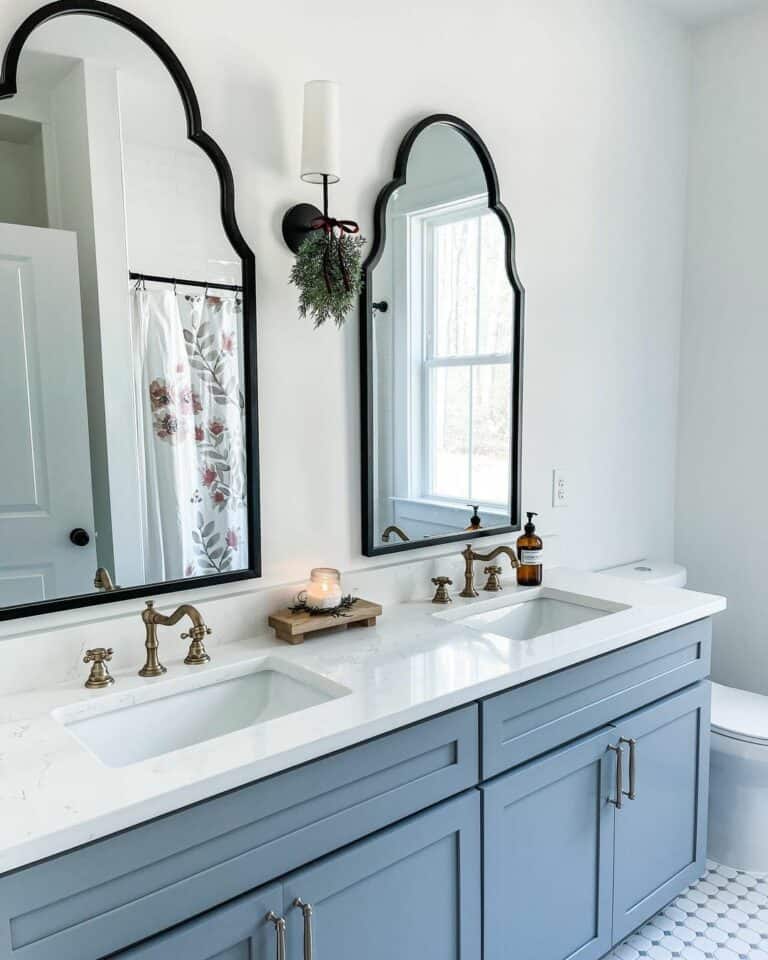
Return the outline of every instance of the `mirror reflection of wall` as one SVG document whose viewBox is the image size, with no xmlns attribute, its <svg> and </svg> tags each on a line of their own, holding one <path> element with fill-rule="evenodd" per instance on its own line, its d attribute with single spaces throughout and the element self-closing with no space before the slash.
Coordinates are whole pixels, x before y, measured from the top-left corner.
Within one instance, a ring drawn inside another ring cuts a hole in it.
<svg viewBox="0 0 768 960">
<path fill-rule="evenodd" d="M 509 525 L 513 500 L 513 425 L 516 385 L 515 365 L 516 291 L 507 272 L 507 245 L 501 218 L 490 208 L 486 175 L 476 150 L 460 130 L 448 123 L 433 123 L 417 135 L 408 158 L 405 182 L 390 195 L 385 212 L 386 243 L 371 272 L 372 300 L 388 309 L 374 308 L 372 317 L 373 427 L 370 455 L 374 457 L 373 486 L 374 532 L 379 543 L 413 541 Z"/>
<path fill-rule="evenodd" d="M 35 30 L 21 53 L 17 96 L 0 101 L 0 287 L 4 348 L 0 362 L 0 401 L 9 415 L 0 442 L 2 460 L 15 466 L 0 483 L 0 605 L 9 606 L 92 592 L 97 568 L 105 567 L 113 584 L 125 587 L 239 570 L 248 566 L 241 262 L 226 237 L 219 210 L 219 181 L 210 159 L 187 137 L 185 115 L 178 91 L 164 65 L 140 39 L 113 23 L 80 15 L 56 18 Z M 167 278 L 167 282 L 128 280 L 131 273 Z"/>
</svg>

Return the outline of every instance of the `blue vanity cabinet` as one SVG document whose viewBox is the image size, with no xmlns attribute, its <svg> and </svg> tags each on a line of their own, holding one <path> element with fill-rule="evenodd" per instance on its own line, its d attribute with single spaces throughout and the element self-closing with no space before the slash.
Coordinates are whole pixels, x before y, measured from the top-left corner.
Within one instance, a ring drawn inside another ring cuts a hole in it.
<svg viewBox="0 0 768 960">
<path fill-rule="evenodd" d="M 0 960 L 98 960 L 182 924 L 396 823 L 476 786 L 478 779 L 478 705 L 471 704 L 223 794 L 136 827 L 0 877 Z"/>
<path fill-rule="evenodd" d="M 484 862 L 484 960 L 597 960 L 611 949 L 612 869 L 614 833 L 614 807 L 607 801 L 615 778 L 615 755 L 609 748 L 617 737 L 614 729 L 606 728 L 502 776 L 483 786 Z"/>
<path fill-rule="evenodd" d="M 673 898 L 702 872 L 705 858 L 709 735 L 710 623 L 702 620 L 345 749 L 67 852 L 0 876 L 0 960 L 167 960 L 272 960 L 279 942 L 269 912 L 286 920 L 285 960 L 302 960 L 310 931 L 317 959 L 327 960 L 596 960 Z M 312 906 L 310 917 L 295 900 Z M 617 807 L 620 769 L 623 795 Z"/>
<path fill-rule="evenodd" d="M 173 957 L 179 960 L 264 960 L 276 956 L 276 928 L 267 918 L 268 912 L 279 916 L 282 906 L 282 885 L 272 884 L 211 911 L 166 933 L 158 935 L 133 948 L 115 955 L 115 960 L 168 960 Z"/>
<path fill-rule="evenodd" d="M 518 767 L 483 785 L 484 921 L 485 960 L 596 960 L 670 901 L 703 872 L 706 852 L 710 689 L 707 681 L 666 697 L 568 745 Z"/>
<path fill-rule="evenodd" d="M 628 716 L 616 724 L 616 731 L 623 740 L 624 760 L 624 786 L 627 791 L 633 786 L 635 799 L 626 798 L 615 814 L 615 844 L 613 941 L 618 941 L 642 924 L 704 872 L 706 854 L 709 760 L 710 698 L 709 683 L 703 683 Z M 635 784 L 629 784 L 629 749 L 633 739 L 635 755 Z"/>
<path fill-rule="evenodd" d="M 284 881 L 284 911 L 288 923 L 287 960 L 303 960 L 310 931 L 315 956 L 321 960 L 419 960 L 430 957 L 442 960 L 481 960 L 480 793 L 474 789 L 297 872 Z M 304 911 L 294 904 L 297 898 L 313 909 L 305 923 Z"/>
</svg>

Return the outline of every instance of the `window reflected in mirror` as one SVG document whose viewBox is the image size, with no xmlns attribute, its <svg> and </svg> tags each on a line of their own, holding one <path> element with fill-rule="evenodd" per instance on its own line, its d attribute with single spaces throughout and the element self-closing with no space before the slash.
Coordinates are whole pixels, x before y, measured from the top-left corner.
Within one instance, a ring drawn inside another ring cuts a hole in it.
<svg viewBox="0 0 768 960">
<path fill-rule="evenodd" d="M 488 177 L 475 143 L 451 122 L 427 123 L 412 142 L 404 174 L 383 200 L 379 242 L 367 266 L 366 321 L 369 326 L 370 373 L 369 392 L 369 511 L 366 535 L 368 553 L 385 544 L 408 544 L 514 525 L 517 511 L 516 443 L 519 412 L 519 342 L 523 297 L 512 266 L 502 214 L 489 206 Z"/>
</svg>

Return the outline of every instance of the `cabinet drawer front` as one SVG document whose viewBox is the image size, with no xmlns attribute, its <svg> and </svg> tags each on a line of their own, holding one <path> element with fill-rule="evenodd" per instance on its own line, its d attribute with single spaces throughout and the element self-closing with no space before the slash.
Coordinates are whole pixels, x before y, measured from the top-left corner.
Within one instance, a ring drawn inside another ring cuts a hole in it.
<svg viewBox="0 0 768 960">
<path fill-rule="evenodd" d="M 0 878 L 0 958 L 12 960 L 94 960 L 166 929 L 475 784 L 478 776 L 478 724 L 475 704 L 310 763 Z"/>
<path fill-rule="evenodd" d="M 614 720 L 620 716 L 703 679 L 709 674 L 711 649 L 711 621 L 705 620 L 684 626 L 490 698 L 481 704 L 483 737 L 482 754 L 482 777 L 487 779 Z"/>
<path fill-rule="evenodd" d="M 484 960 L 597 960 L 610 949 L 613 840 L 614 816 L 610 798 L 615 796 L 616 760 L 609 747 L 616 740 L 616 732 L 608 727 L 568 747 L 526 764 L 482 787 L 484 823 Z"/>
</svg>

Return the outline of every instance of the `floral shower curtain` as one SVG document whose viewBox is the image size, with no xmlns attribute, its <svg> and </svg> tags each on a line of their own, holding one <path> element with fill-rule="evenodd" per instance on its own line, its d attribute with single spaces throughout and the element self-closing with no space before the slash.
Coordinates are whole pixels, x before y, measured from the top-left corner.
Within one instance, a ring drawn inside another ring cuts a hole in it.
<svg viewBox="0 0 768 960">
<path fill-rule="evenodd" d="M 169 289 L 133 289 L 131 295 L 139 459 L 144 480 L 143 541 L 146 582 L 212 574 L 248 567 L 246 496 L 243 379 L 241 346 L 242 306 L 234 297 L 188 296 Z"/>
</svg>

